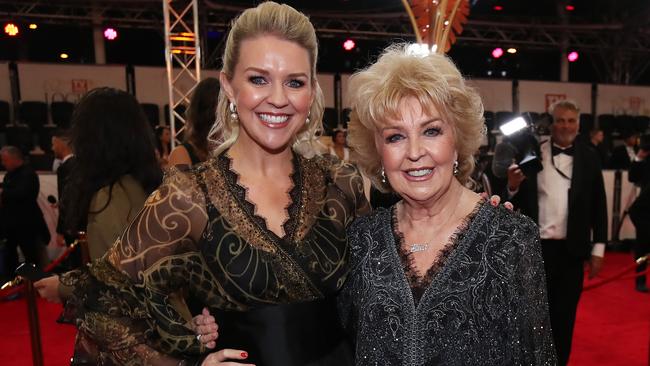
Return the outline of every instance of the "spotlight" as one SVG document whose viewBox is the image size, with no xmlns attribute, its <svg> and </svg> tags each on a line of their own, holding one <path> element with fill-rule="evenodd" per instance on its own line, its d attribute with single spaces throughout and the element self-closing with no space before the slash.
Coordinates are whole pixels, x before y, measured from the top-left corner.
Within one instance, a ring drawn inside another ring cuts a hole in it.
<svg viewBox="0 0 650 366">
<path fill-rule="evenodd" d="M 107 28 L 106 28 L 103 33 L 104 37 L 108 40 L 111 41 L 116 39 L 118 35 L 117 31 L 113 28 L 109 28 L 111 27 Z"/>
<path fill-rule="evenodd" d="M 499 57 L 503 56 L 504 52 L 502 48 L 497 48 L 493 49 L 492 53 L 491 53 L 494 58 L 501 58 Z"/>
<path fill-rule="evenodd" d="M 12 37 L 13 37 L 19 34 L 19 29 L 17 25 L 13 23 L 7 23 L 4 28 L 4 32 L 8 35 Z"/>
<path fill-rule="evenodd" d="M 573 11 L 575 10 L 575 6 L 571 5 L 566 5 L 565 8 L 567 11 Z"/>
<path fill-rule="evenodd" d="M 512 47 L 511 47 L 507 49 L 507 53 L 513 54 L 517 53 L 517 49 Z"/>
<path fill-rule="evenodd" d="M 354 40 L 350 39 L 346 39 L 343 43 L 343 48 L 347 51 L 352 51 L 356 46 L 356 44 Z"/>
<path fill-rule="evenodd" d="M 495 5 L 494 7 L 493 5 L 493 10 L 497 11 L 501 11 L 503 10 L 503 6 L 499 5 Z"/>
<path fill-rule="evenodd" d="M 523 117 L 518 117 L 514 119 L 503 124 L 499 127 L 503 135 L 508 136 L 509 136 L 527 127 L 527 123 Z"/>
<path fill-rule="evenodd" d="M 38 25 L 34 23 L 30 23 L 32 24 L 29 24 L 29 29 L 34 30 L 38 28 Z"/>
<path fill-rule="evenodd" d="M 70 56 L 66 53 L 62 53 L 58 56 L 62 59 L 68 59 L 69 57 Z"/>
<path fill-rule="evenodd" d="M 578 52 L 574 51 L 571 51 L 567 56 L 568 61 L 570 62 L 574 62 L 578 60 L 579 56 Z"/>
</svg>

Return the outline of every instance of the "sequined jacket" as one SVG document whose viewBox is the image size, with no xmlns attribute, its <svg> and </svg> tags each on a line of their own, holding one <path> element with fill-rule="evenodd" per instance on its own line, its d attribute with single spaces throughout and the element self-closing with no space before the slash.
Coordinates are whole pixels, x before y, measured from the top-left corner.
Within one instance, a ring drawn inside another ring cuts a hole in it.
<svg viewBox="0 0 650 366">
<path fill-rule="evenodd" d="M 502 208 L 496 208 L 484 203 L 459 237 L 454 248 L 416 306 L 402 266 L 393 234 L 390 210 L 381 209 L 353 223 L 348 231 L 351 248 L 351 272 L 339 298 L 342 321 L 355 340 L 356 365 L 555 365 L 556 361 L 549 319 L 544 272 L 537 227 L 530 219 Z"/>
</svg>

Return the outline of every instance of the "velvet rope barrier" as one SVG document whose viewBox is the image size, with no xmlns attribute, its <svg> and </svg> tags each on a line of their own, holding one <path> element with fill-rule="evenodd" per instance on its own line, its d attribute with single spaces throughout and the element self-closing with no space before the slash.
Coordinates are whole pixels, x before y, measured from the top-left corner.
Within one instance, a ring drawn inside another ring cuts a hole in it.
<svg viewBox="0 0 650 366">
<path fill-rule="evenodd" d="M 583 287 L 583 291 L 590 290 L 601 286 L 618 279 L 627 278 L 622 276 L 635 269 L 636 269 L 637 265 L 641 264 L 647 261 L 648 255 L 636 259 L 635 263 L 630 265 L 623 268 L 613 275 L 609 277 L 596 282 L 591 283 Z M 641 272 L 633 275 L 628 277 L 631 278 L 645 274 L 649 272 L 648 270 Z"/>
<path fill-rule="evenodd" d="M 24 286 L 23 279 L 19 277 L 17 277 L 12 280 L 3 284 L 0 290 L 0 301 L 1 301 L 23 290 Z M 70 254 L 73 251 L 78 247 L 80 243 L 79 240 L 75 240 L 63 253 L 44 268 L 43 272 L 50 272 L 64 261 Z"/>
</svg>

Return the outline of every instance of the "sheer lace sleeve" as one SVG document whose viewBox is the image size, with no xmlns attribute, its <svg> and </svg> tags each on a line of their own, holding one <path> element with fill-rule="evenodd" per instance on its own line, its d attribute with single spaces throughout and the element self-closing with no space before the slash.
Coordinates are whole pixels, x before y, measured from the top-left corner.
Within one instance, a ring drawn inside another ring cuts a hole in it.
<svg viewBox="0 0 650 366">
<path fill-rule="evenodd" d="M 513 356 L 517 364 L 528 365 L 556 365 L 556 357 L 552 337 L 546 290 L 544 265 L 542 259 L 538 228 L 531 220 L 518 214 L 519 221 L 515 225 L 515 230 L 510 243 L 505 243 L 518 249 L 517 259 L 511 284 L 514 288 L 511 293 L 516 294 L 510 302 L 509 317 L 512 321 L 511 335 L 516 338 L 513 343 L 520 346 Z"/>
<path fill-rule="evenodd" d="M 204 196 L 195 179 L 191 174 L 172 169 L 161 186 L 148 197 L 142 210 L 106 254 L 89 265 L 86 270 L 76 271 L 62 276 L 62 284 L 73 287 L 73 294 L 66 305 L 74 307 L 76 321 L 80 332 L 100 344 L 98 355 L 120 364 L 127 359 L 131 365 L 135 358 L 142 364 L 165 364 L 174 360 L 163 354 L 181 358 L 201 353 L 201 348 L 180 312 L 170 304 L 170 295 L 184 289 L 193 290 L 197 285 L 192 281 L 206 268 L 196 245 L 207 223 Z"/>
<path fill-rule="evenodd" d="M 355 165 L 342 161 L 335 157 L 331 156 L 323 156 L 330 168 L 331 176 L 335 184 L 352 203 L 355 210 L 355 217 L 363 216 L 370 212 L 370 206 L 364 193 L 364 186 L 363 179 L 359 171 Z"/>
</svg>

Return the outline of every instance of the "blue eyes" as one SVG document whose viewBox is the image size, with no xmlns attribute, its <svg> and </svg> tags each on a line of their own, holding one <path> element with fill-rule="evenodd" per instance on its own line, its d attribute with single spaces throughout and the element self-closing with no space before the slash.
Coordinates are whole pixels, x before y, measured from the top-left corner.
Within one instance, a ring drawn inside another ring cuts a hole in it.
<svg viewBox="0 0 650 366">
<path fill-rule="evenodd" d="M 305 82 L 295 79 L 293 79 L 288 82 L 288 86 L 292 88 L 299 88 L 304 86 L 305 84 Z"/>
<path fill-rule="evenodd" d="M 423 133 L 423 135 L 427 137 L 435 137 L 441 134 L 442 132 L 441 128 L 435 127 L 434 127 L 426 129 Z M 396 134 L 392 134 L 387 137 L 386 139 L 386 143 L 394 143 L 402 140 L 406 137 L 404 135 L 397 133 Z"/>
<path fill-rule="evenodd" d="M 265 85 L 269 83 L 268 82 L 265 77 L 261 76 L 252 76 L 247 80 L 253 84 L 259 86 Z M 287 86 L 291 88 L 297 89 L 302 87 L 305 86 L 305 82 L 301 80 L 297 79 L 291 79 L 286 82 Z"/>
<path fill-rule="evenodd" d="M 266 80 L 263 77 L 259 76 L 251 76 L 253 77 L 249 77 L 249 81 L 253 84 L 258 85 L 262 85 L 266 84 Z"/>
<path fill-rule="evenodd" d="M 437 136 L 441 134 L 441 129 L 439 128 L 429 128 L 423 133 L 427 136 Z"/>
</svg>

